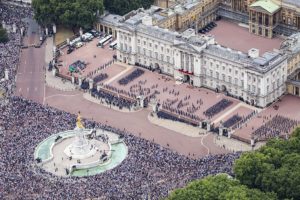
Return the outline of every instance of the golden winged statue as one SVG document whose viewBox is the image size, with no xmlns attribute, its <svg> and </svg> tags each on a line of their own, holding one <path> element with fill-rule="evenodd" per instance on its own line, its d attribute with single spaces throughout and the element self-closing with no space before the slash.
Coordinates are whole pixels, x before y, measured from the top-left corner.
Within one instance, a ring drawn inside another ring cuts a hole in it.
<svg viewBox="0 0 300 200">
<path fill-rule="evenodd" d="M 80 110 L 78 113 L 77 120 L 76 124 L 77 128 L 84 129 L 85 128 L 81 120 Z"/>
</svg>

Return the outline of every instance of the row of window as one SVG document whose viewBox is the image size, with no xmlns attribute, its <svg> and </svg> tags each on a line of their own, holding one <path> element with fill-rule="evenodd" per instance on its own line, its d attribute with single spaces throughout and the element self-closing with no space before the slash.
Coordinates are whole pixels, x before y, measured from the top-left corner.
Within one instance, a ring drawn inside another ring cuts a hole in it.
<svg viewBox="0 0 300 200">
<path fill-rule="evenodd" d="M 154 41 L 150 42 L 148 42 L 145 40 L 142 41 L 141 39 L 137 39 L 137 41 L 138 45 L 146 47 L 153 48 L 158 51 L 160 50 L 161 53 L 170 54 L 171 54 L 171 52 L 169 48 L 164 48 L 164 46 L 160 46 L 160 47 L 159 49 L 159 45 L 154 43 Z"/>
<path fill-rule="evenodd" d="M 231 67 L 229 67 L 229 65 L 227 63 L 219 62 L 213 59 L 211 59 L 211 62 L 210 60 L 209 65 L 207 65 L 207 61 L 204 61 L 204 65 L 209 68 L 210 67 L 211 67 L 218 70 L 218 71 L 222 70 L 224 72 L 229 73 L 233 73 L 233 71 Z M 234 72 L 236 76 L 239 76 L 239 72 L 240 71 L 236 70 Z M 241 74 L 242 78 L 244 75 L 243 71 Z"/>
<path fill-rule="evenodd" d="M 155 59 L 170 63 L 174 63 L 172 62 L 171 61 L 170 56 L 166 56 L 163 54 L 159 54 L 158 52 L 154 52 L 150 50 L 146 50 L 145 48 L 140 48 L 142 47 L 138 46 L 137 49 L 138 54 L 144 55 L 150 57 L 155 58 Z"/>
<path fill-rule="evenodd" d="M 170 74 L 172 71 L 172 67 L 168 66 L 163 67 L 165 66 L 159 66 L 162 71 Z M 154 65 L 152 64 L 148 64 L 147 61 L 150 61 L 146 58 L 143 58 L 143 62 L 140 56 L 139 58 L 138 61 L 138 63 L 148 66 L 146 65 Z M 148 62 L 150 63 L 153 61 Z"/>
</svg>

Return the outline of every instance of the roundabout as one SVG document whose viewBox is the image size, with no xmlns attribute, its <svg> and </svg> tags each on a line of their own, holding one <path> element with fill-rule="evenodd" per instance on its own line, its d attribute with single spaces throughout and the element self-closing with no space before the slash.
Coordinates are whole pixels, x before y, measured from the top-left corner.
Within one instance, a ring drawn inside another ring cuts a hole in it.
<svg viewBox="0 0 300 200">
<path fill-rule="evenodd" d="M 80 114 L 78 117 L 75 129 L 62 132 L 52 135 L 41 142 L 35 149 L 34 158 L 39 166 L 46 171 L 58 176 L 62 176 L 66 177 L 71 176 L 76 176 L 80 177 L 85 176 L 90 176 L 102 173 L 115 167 L 121 163 L 126 157 L 128 152 L 127 147 L 120 136 L 114 133 L 98 129 L 85 129 L 81 122 Z"/>
</svg>

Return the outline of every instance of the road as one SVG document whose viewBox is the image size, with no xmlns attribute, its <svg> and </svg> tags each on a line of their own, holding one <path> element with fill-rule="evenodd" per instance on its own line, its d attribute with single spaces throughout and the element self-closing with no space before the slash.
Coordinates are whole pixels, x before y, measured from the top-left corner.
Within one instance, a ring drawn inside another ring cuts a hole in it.
<svg viewBox="0 0 300 200">
<path fill-rule="evenodd" d="M 29 47 L 25 49 L 22 49 L 20 57 L 20 63 L 17 75 L 17 79 L 16 84 L 17 84 L 16 95 L 21 96 L 27 99 L 33 100 L 40 103 L 43 103 L 45 92 L 45 73 L 43 68 L 46 66 L 45 59 L 45 44 L 41 48 Z M 36 23 L 31 20 L 29 22 L 29 27 L 27 35 L 24 39 L 24 46 L 35 44 L 39 41 L 39 29 Z"/>
</svg>

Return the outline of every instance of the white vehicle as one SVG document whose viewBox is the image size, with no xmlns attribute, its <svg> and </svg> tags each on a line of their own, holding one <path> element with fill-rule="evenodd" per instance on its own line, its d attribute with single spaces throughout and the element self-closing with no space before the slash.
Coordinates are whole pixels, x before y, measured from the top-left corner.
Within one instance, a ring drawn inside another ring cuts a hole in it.
<svg viewBox="0 0 300 200">
<path fill-rule="evenodd" d="M 117 46 L 117 41 L 116 40 L 112 42 L 109 46 L 110 49 L 115 49 Z"/>
<path fill-rule="evenodd" d="M 110 41 L 109 40 L 113 39 L 112 38 L 112 35 L 109 35 L 105 37 L 99 41 L 98 46 L 102 46 L 101 47 L 105 46 L 106 43 Z"/>
<path fill-rule="evenodd" d="M 82 35 L 82 39 L 85 40 L 92 40 L 94 38 L 92 34 L 90 33 L 86 33 Z"/>
<path fill-rule="evenodd" d="M 183 82 L 183 80 L 184 82 L 183 77 L 178 77 L 174 79 L 179 82 Z"/>
<path fill-rule="evenodd" d="M 81 42 L 81 38 L 79 37 L 77 38 L 76 38 L 69 43 L 71 44 L 69 45 L 74 46 L 79 42 Z"/>
<path fill-rule="evenodd" d="M 76 48 L 79 48 L 83 46 L 83 43 L 82 42 L 78 42 L 77 44 L 76 42 Z"/>
</svg>

